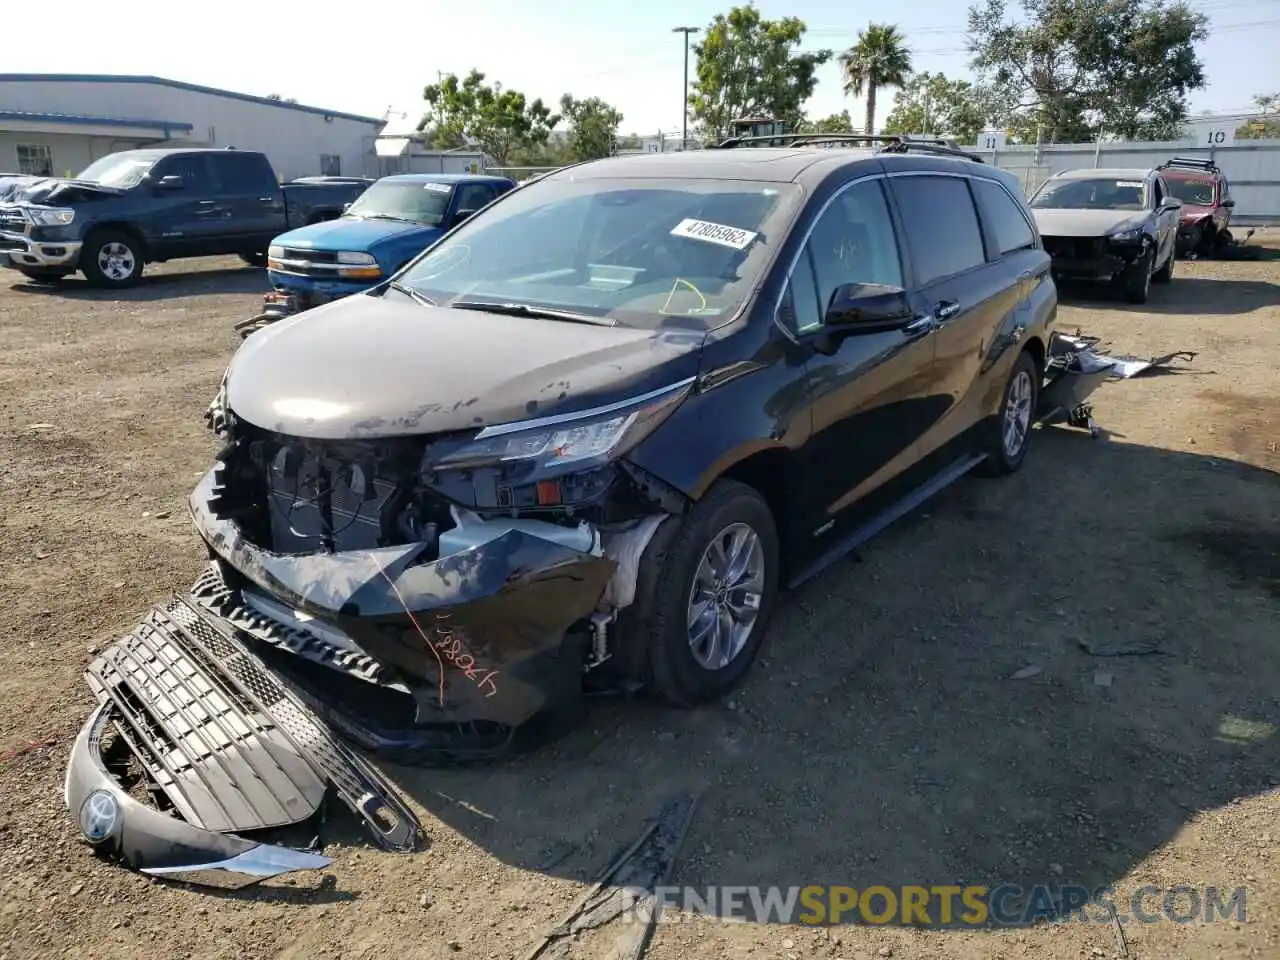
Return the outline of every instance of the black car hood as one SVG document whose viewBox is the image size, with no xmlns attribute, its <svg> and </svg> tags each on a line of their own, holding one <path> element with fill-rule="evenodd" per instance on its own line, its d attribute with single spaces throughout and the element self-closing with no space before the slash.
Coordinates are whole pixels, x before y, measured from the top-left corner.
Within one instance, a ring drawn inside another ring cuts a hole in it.
<svg viewBox="0 0 1280 960">
<path fill-rule="evenodd" d="M 624 399 L 695 375 L 703 332 L 607 327 L 426 306 L 405 299 L 359 294 L 296 315 L 250 336 L 231 361 L 226 380 L 226 403 L 235 416 L 261 428 L 296 437 L 328 440 L 433 434 L 576 411 Z"/>
<path fill-rule="evenodd" d="M 30 183 L 20 185 L 13 199 L 32 204 L 44 204 L 59 200 L 66 202 L 72 202 L 87 195 L 96 195 L 117 196 L 123 194 L 125 190 L 88 181 L 56 178 L 43 178 Z"/>
</svg>

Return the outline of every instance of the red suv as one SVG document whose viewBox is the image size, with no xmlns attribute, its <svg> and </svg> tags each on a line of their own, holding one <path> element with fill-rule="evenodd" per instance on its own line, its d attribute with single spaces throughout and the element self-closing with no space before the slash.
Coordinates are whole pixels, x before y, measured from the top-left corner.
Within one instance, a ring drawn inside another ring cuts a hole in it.
<svg viewBox="0 0 1280 960">
<path fill-rule="evenodd" d="M 1229 245 L 1232 239 L 1228 226 L 1235 201 L 1231 199 L 1228 180 L 1219 168 L 1210 160 L 1178 157 L 1162 164 L 1159 169 L 1167 184 L 1171 194 L 1182 201 L 1181 216 L 1177 238 L 1178 251 L 1180 255 L 1188 253 L 1205 254 L 1220 251 Z"/>
</svg>

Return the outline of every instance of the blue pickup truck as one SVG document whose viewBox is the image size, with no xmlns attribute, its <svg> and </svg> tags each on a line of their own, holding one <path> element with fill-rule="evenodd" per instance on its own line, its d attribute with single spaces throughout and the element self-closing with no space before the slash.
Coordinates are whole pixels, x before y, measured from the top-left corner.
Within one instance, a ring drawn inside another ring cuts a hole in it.
<svg viewBox="0 0 1280 960">
<path fill-rule="evenodd" d="M 293 312 L 366 290 L 387 279 L 451 228 L 515 187 L 515 181 L 503 177 L 466 174 L 404 174 L 385 177 L 375 182 L 337 219 L 292 230 L 273 239 L 268 251 L 268 275 L 277 294 L 267 302 L 287 300 L 286 312 Z"/>
</svg>

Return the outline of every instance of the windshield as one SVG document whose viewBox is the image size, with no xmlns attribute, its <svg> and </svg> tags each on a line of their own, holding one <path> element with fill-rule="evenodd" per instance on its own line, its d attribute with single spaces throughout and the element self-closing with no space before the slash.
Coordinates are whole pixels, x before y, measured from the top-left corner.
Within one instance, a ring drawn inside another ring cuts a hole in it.
<svg viewBox="0 0 1280 960">
<path fill-rule="evenodd" d="M 121 188 L 130 188 L 137 185 L 152 167 L 158 158 L 154 156 L 141 156 L 134 154 L 123 153 L 104 157 L 92 163 L 78 174 L 77 179 L 101 184 L 105 186 Z"/>
<path fill-rule="evenodd" d="M 399 278 L 402 284 L 444 306 L 455 300 L 522 305 L 584 314 L 635 327 L 677 326 L 707 328 L 729 320 L 748 298 L 784 234 L 801 194 L 794 184 L 720 180 L 553 180 L 540 181 L 512 192 L 434 247 Z"/>
<path fill-rule="evenodd" d="M 1209 180 L 1174 178 L 1168 178 L 1167 182 L 1170 194 L 1186 204 L 1207 206 L 1211 206 L 1214 202 L 1214 182 Z"/>
<path fill-rule="evenodd" d="M 1053 180 L 1047 181 L 1030 201 L 1030 207 L 1045 209 L 1094 209 L 1139 210 L 1147 209 L 1145 181 L 1108 177 Z"/>
<path fill-rule="evenodd" d="M 407 220 L 431 226 L 438 226 L 443 222 L 453 187 L 448 183 L 412 181 L 383 181 L 372 184 L 347 210 L 348 217 L 375 218 L 383 217 Z"/>
</svg>

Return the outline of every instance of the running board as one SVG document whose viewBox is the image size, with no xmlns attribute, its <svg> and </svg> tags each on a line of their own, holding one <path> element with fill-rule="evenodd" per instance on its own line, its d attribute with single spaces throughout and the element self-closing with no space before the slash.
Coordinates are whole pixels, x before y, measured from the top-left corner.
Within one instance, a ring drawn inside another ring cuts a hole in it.
<svg viewBox="0 0 1280 960">
<path fill-rule="evenodd" d="M 854 530 L 815 562 L 791 579 L 788 586 L 793 589 L 816 577 L 828 567 L 865 543 L 896 521 L 968 473 L 986 458 L 986 454 L 974 454 L 958 460 L 926 482 Z"/>
</svg>

